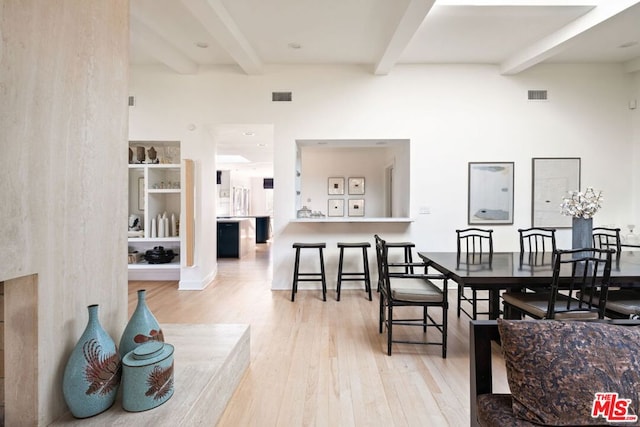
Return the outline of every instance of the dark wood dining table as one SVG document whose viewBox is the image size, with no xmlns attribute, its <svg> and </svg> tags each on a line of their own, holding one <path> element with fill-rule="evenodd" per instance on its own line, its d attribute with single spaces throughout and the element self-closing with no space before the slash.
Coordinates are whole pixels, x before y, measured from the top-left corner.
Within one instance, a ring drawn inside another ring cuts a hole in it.
<svg viewBox="0 0 640 427">
<path fill-rule="evenodd" d="M 494 252 L 491 257 L 487 254 L 471 256 L 463 253 L 459 260 L 456 252 L 418 252 L 418 254 L 430 268 L 434 269 L 459 284 L 479 290 L 489 290 L 489 304 L 490 318 L 495 319 L 500 316 L 500 305 L 499 300 L 501 291 L 526 288 L 531 289 L 550 286 L 553 270 L 551 259 L 552 253 L 534 254 L 515 252 Z M 623 251 L 617 260 L 613 261 L 611 271 L 611 283 L 616 285 L 632 287 L 640 287 L 640 252 Z M 570 272 L 563 273 L 561 269 L 561 276 L 570 277 Z"/>
</svg>

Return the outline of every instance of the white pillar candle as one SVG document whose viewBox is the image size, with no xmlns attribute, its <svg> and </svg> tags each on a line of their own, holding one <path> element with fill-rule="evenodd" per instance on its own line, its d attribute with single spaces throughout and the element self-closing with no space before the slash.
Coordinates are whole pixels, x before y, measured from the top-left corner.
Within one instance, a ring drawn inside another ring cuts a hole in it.
<svg viewBox="0 0 640 427">
<path fill-rule="evenodd" d="M 156 220 L 154 217 L 151 221 L 151 232 L 150 237 L 153 238 L 157 237 L 157 231 Z"/>
<path fill-rule="evenodd" d="M 164 219 L 163 217 L 163 222 L 164 234 L 165 232 L 164 237 L 170 237 L 169 219 L 165 217 Z"/>
<path fill-rule="evenodd" d="M 165 232 L 165 220 L 161 218 L 158 222 L 158 236 L 159 238 L 163 238 L 166 237 Z"/>
</svg>

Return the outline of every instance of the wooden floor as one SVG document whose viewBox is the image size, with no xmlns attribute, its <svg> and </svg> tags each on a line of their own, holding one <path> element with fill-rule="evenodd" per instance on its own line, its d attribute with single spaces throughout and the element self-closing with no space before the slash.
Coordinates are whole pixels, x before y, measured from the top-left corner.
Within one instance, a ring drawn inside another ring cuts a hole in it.
<svg viewBox="0 0 640 427">
<path fill-rule="evenodd" d="M 217 279 L 203 291 L 177 291 L 177 282 L 129 281 L 129 313 L 135 308 L 138 289 L 147 289 L 147 304 L 161 323 L 243 323 L 251 326 L 251 361 L 250 366 L 217 426 L 469 426 L 469 376 L 468 319 L 455 316 L 455 291 L 450 291 L 448 356 L 442 360 L 440 347 L 394 344 L 392 357 L 386 356 L 386 334 L 378 334 L 378 295 L 371 302 L 366 298 L 364 290 L 342 290 L 341 301 L 336 302 L 334 289 L 328 293 L 326 302 L 322 301 L 320 291 L 299 291 L 294 302 L 290 302 L 290 291 L 272 291 L 269 245 L 259 245 L 254 257 L 241 260 L 219 260 Z M 502 379 L 495 387 L 495 391 L 507 391 L 506 381 Z M 422 335 L 416 327 L 402 333 Z"/>
</svg>

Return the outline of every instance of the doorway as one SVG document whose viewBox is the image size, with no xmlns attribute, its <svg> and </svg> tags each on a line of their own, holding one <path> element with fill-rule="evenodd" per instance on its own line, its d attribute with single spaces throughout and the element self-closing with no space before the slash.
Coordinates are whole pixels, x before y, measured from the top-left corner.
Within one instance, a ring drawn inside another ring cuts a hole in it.
<svg viewBox="0 0 640 427">
<path fill-rule="evenodd" d="M 225 124 L 212 127 L 212 135 L 216 145 L 216 164 L 217 174 L 216 191 L 216 215 L 220 229 L 221 223 L 238 220 L 241 227 L 247 220 L 254 231 L 249 234 L 256 239 L 246 239 L 247 233 L 240 233 L 246 238 L 238 241 L 238 245 L 250 245 L 249 249 L 240 247 L 231 253 L 239 253 L 237 257 L 227 258 L 241 263 L 255 259 L 256 254 L 270 248 L 273 237 L 271 226 L 274 206 L 273 201 L 274 184 L 273 180 L 274 126 L 270 124 Z M 218 230 L 218 245 L 229 245 L 229 239 L 220 240 L 220 231 Z M 221 253 L 230 253 L 224 249 Z"/>
</svg>

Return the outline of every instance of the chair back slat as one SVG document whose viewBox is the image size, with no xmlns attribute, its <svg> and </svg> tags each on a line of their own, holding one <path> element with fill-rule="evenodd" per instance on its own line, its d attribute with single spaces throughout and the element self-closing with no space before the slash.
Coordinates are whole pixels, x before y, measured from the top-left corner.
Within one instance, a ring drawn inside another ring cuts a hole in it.
<svg viewBox="0 0 640 427">
<path fill-rule="evenodd" d="M 592 231 L 592 235 L 593 243 L 594 248 L 603 249 L 614 249 L 616 253 L 615 257 L 617 262 L 619 260 L 619 256 L 621 252 L 622 247 L 621 245 L 620 228 L 595 227 Z"/>
<path fill-rule="evenodd" d="M 457 238 L 457 257 L 458 265 L 460 264 L 461 254 L 465 252 L 467 259 L 473 260 L 477 257 L 481 259 L 488 256 L 490 262 L 493 256 L 493 229 L 473 228 L 459 229 L 456 230 Z"/>
<path fill-rule="evenodd" d="M 555 250 L 554 255 L 554 265 L 551 291 L 549 299 L 546 318 L 553 319 L 559 314 L 566 316 L 572 312 L 590 312 L 597 313 L 598 318 L 604 318 L 605 307 L 610 279 L 612 256 L 616 251 L 613 249 L 583 248 L 568 250 Z M 557 301 L 562 301 L 559 305 Z"/>
<path fill-rule="evenodd" d="M 552 252 L 556 250 L 556 241 L 555 234 L 556 230 L 552 228 L 532 227 L 533 228 L 522 229 L 518 229 L 520 241 L 520 253 L 531 253 L 535 254 L 539 253 Z"/>
</svg>

